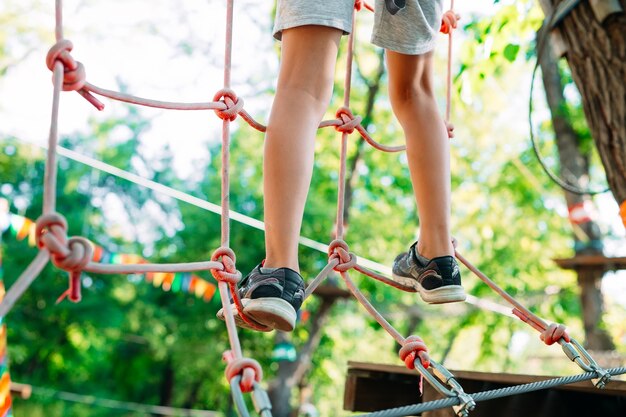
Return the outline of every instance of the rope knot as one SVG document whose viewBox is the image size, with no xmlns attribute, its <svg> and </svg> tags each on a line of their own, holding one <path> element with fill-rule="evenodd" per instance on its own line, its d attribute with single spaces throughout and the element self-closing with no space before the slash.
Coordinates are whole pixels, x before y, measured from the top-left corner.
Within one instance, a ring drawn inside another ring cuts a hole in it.
<svg viewBox="0 0 626 417">
<path fill-rule="evenodd" d="M 54 253 L 62 252 L 67 242 L 67 230 L 68 226 L 65 217 L 58 213 L 52 213 L 50 214 L 43 215 L 36 220 L 35 225 L 35 237 L 37 245 L 40 249 L 45 247 Z"/>
<path fill-rule="evenodd" d="M 36 240 L 39 248 L 45 248 L 50 252 L 52 263 L 57 267 L 70 273 L 69 288 L 60 298 L 60 302 L 67 294 L 72 302 L 79 302 L 81 298 L 81 293 L 80 280 L 83 269 L 92 259 L 93 253 L 93 248 L 90 242 L 86 239 L 82 237 L 77 237 L 67 238 L 67 221 L 63 216 L 57 213 L 52 213 L 40 217 L 36 222 Z"/>
<path fill-rule="evenodd" d="M 354 7 L 356 11 L 360 11 L 364 8 L 368 10 L 373 12 L 374 11 L 374 7 L 369 3 L 365 0 L 355 0 L 355 2 Z"/>
<path fill-rule="evenodd" d="M 239 113 L 243 108 L 244 103 L 243 99 L 237 97 L 236 93 L 232 89 L 225 88 L 218 91 L 214 96 L 213 101 L 220 101 L 227 107 L 224 109 L 216 109 L 215 112 L 220 119 L 225 120 L 234 121 Z"/>
<path fill-rule="evenodd" d="M 258 383 L 262 380 L 263 372 L 259 363 L 255 360 L 248 358 L 243 358 L 235 359 L 233 353 L 230 351 L 226 351 L 223 356 L 223 358 L 227 363 L 225 371 L 225 376 L 229 382 L 236 376 L 241 375 L 241 379 L 239 384 L 242 392 L 251 392 L 254 387 L 254 382 Z"/>
<path fill-rule="evenodd" d="M 351 252 L 349 252 L 349 248 L 346 242 L 342 240 L 336 239 L 331 242 L 328 249 L 329 261 L 338 260 L 338 264 L 333 268 L 336 271 L 341 272 L 345 272 L 356 266 L 357 262 L 357 258 L 355 254 Z"/>
<path fill-rule="evenodd" d="M 442 24 L 441 22 L 440 32 L 444 34 L 451 34 L 452 30 L 457 28 L 457 24 L 459 19 L 460 19 L 460 15 L 459 15 L 452 10 L 447 10 L 442 16 Z"/>
<path fill-rule="evenodd" d="M 408 337 L 404 340 L 403 345 L 399 351 L 400 357 L 405 363 L 408 369 L 415 369 L 415 363 L 416 357 L 419 357 L 424 368 L 428 368 L 430 365 L 430 359 L 428 353 L 428 349 L 423 340 L 418 336 L 412 336 L 414 335 Z"/>
<path fill-rule="evenodd" d="M 561 324 L 551 323 L 545 330 L 540 333 L 540 339 L 547 345 L 551 345 L 559 341 L 562 337 L 568 344 L 571 340 L 565 326 Z"/>
<path fill-rule="evenodd" d="M 362 117 L 353 115 L 349 108 L 345 107 L 340 107 L 336 113 L 336 117 L 343 123 L 335 127 L 336 130 L 340 132 L 349 134 L 353 132 L 357 126 L 361 123 Z"/>
<path fill-rule="evenodd" d="M 57 61 L 61 62 L 64 68 L 63 91 L 74 91 L 81 90 L 84 86 L 86 82 L 86 73 L 83 64 L 75 60 L 70 53 L 74 46 L 70 40 L 62 39 L 51 47 L 46 56 L 46 66 L 52 71 L 54 70 L 54 66 Z"/>
<path fill-rule="evenodd" d="M 212 269 L 211 272 L 216 280 L 226 282 L 230 284 L 236 284 L 241 278 L 241 273 L 235 268 L 236 256 L 232 249 L 225 247 L 220 247 L 215 251 L 211 257 L 211 260 L 215 262 L 221 262 L 222 266 L 222 270 L 216 269 Z"/>
</svg>

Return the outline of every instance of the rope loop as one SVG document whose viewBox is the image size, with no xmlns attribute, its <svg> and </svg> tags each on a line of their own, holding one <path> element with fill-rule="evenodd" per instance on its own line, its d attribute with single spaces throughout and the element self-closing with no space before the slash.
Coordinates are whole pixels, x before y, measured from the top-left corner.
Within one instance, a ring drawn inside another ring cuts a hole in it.
<svg viewBox="0 0 626 417">
<path fill-rule="evenodd" d="M 240 387 L 242 392 L 251 392 L 254 388 L 254 382 L 258 383 L 262 380 L 263 374 L 262 368 L 256 360 L 249 358 L 244 358 L 234 359 L 231 352 L 225 352 L 224 357 L 228 363 L 225 370 L 225 376 L 229 382 L 238 375 L 241 375 Z"/>
<path fill-rule="evenodd" d="M 450 34 L 453 30 L 457 28 L 458 21 L 461 16 L 452 10 L 447 10 L 442 16 L 442 24 L 441 22 L 440 32 L 444 34 Z"/>
<path fill-rule="evenodd" d="M 62 39 L 51 47 L 46 56 L 46 66 L 52 71 L 54 70 L 54 66 L 57 61 L 61 62 L 64 68 L 63 91 L 77 91 L 82 89 L 86 82 L 86 73 L 83 64 L 75 60 L 70 53 L 74 46 L 70 40 Z"/>
<path fill-rule="evenodd" d="M 415 369 L 415 364 L 414 364 L 416 357 L 419 357 L 422 364 L 426 370 L 430 365 L 430 359 L 428 353 L 428 349 L 424 341 L 418 336 L 411 335 L 404 340 L 403 345 L 399 351 L 399 355 L 409 369 Z"/>
<path fill-rule="evenodd" d="M 69 253 L 64 256 L 56 253 L 53 254 L 52 259 L 53 264 L 59 268 L 69 272 L 79 272 L 92 260 L 93 250 L 91 243 L 85 237 L 73 237 L 67 240 L 67 248 Z"/>
<path fill-rule="evenodd" d="M 360 125 L 362 118 L 361 116 L 354 116 L 348 107 L 342 106 L 336 111 L 336 117 L 343 123 L 340 125 L 334 127 L 339 132 L 351 134 L 358 125 Z"/>
<path fill-rule="evenodd" d="M 227 247 L 220 247 L 215 251 L 211 257 L 211 260 L 217 262 L 221 262 L 223 269 L 211 269 L 212 274 L 216 280 L 226 282 L 230 284 L 236 284 L 241 278 L 241 274 L 235 267 L 236 256 L 233 250 Z"/>
<path fill-rule="evenodd" d="M 42 216 L 36 220 L 35 227 L 35 237 L 37 246 L 41 249 L 45 247 L 54 253 L 62 252 L 67 242 L 67 231 L 68 225 L 65 217 L 58 213 L 50 213 Z"/>
<path fill-rule="evenodd" d="M 329 245 L 328 252 L 329 258 L 329 262 L 337 259 L 339 263 L 332 269 L 338 272 L 345 272 L 355 267 L 357 263 L 357 258 L 355 254 L 349 251 L 349 247 L 345 241 L 338 239 L 334 239 Z"/>
<path fill-rule="evenodd" d="M 569 343 L 571 339 L 564 325 L 555 323 L 551 323 L 545 330 L 540 333 L 540 339 L 547 345 L 551 345 L 558 341 L 562 338 Z"/>
<path fill-rule="evenodd" d="M 228 88 L 225 88 L 218 91 L 214 96 L 213 101 L 220 101 L 227 107 L 224 109 L 216 109 L 215 112 L 218 117 L 223 120 L 234 121 L 239 113 L 243 108 L 244 102 L 242 98 L 237 97 L 236 93 L 232 90 Z"/>
</svg>

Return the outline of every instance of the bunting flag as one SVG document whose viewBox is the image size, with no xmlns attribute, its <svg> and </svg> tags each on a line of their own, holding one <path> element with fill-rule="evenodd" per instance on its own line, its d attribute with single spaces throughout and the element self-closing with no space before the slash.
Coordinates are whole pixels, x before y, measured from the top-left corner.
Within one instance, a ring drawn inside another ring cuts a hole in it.
<svg viewBox="0 0 626 417">
<path fill-rule="evenodd" d="M 10 377 L 8 365 L 7 349 L 7 343 L 6 326 L 4 322 L 4 318 L 0 317 L 0 417 L 12 417 L 12 399 L 10 393 Z M 3 281 L 2 258 L 2 252 L 0 246 L 0 300 L 4 299 L 5 291 Z"/>
<path fill-rule="evenodd" d="M 146 273 L 143 278 L 148 282 L 152 283 L 154 287 L 160 287 L 165 291 L 180 292 L 180 291 L 192 294 L 201 299 L 207 302 L 212 299 L 216 291 L 216 285 L 194 274 L 186 273 Z M 8 229 L 20 242 L 28 236 L 28 242 L 30 246 L 35 246 L 35 222 L 25 217 L 2 210 L 0 210 L 0 234 Z M 139 255 L 133 254 L 116 253 L 109 251 L 98 245 L 91 242 L 93 247 L 93 261 L 105 264 L 137 264 L 148 263 L 148 261 Z M 0 417 L 5 416 L 0 410 Z"/>
</svg>

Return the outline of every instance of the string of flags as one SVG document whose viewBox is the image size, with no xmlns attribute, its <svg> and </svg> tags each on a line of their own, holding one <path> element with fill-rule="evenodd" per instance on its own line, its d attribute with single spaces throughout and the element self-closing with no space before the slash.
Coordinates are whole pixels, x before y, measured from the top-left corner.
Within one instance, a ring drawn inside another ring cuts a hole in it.
<svg viewBox="0 0 626 417">
<path fill-rule="evenodd" d="M 160 287 L 163 291 L 182 292 L 191 294 L 207 302 L 212 299 L 216 291 L 216 285 L 194 274 L 188 272 L 182 273 L 168 273 L 156 272 L 143 274 L 145 280 L 155 287 Z M 18 241 L 27 239 L 29 246 L 35 246 L 35 222 L 23 216 L 8 212 L 8 206 L 0 200 L 0 206 L 5 205 L 7 209 L 4 210 L 0 207 L 0 234 L 8 230 Z M 147 263 L 148 261 L 139 255 L 112 252 L 92 242 L 93 248 L 93 254 L 92 261 L 107 264 L 134 264 Z M 4 417 L 1 413 L 0 417 Z"/>
</svg>

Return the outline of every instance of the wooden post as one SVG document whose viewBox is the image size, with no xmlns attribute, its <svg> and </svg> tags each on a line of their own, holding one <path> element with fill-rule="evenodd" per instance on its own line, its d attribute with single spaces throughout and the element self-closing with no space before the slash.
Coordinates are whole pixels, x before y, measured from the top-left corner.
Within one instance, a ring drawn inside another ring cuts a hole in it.
<svg viewBox="0 0 626 417">
<path fill-rule="evenodd" d="M 573 258 L 567 259 L 555 259 L 555 261 L 562 269 L 570 269 L 576 271 L 578 278 L 578 282 L 581 289 L 581 300 L 586 341 L 585 346 L 592 350 L 613 350 L 615 347 L 610 337 L 605 330 L 601 326 L 604 307 L 600 289 L 601 279 L 605 272 L 612 270 L 619 270 L 626 269 L 626 257 L 606 257 L 602 255 L 578 255 Z"/>
</svg>

